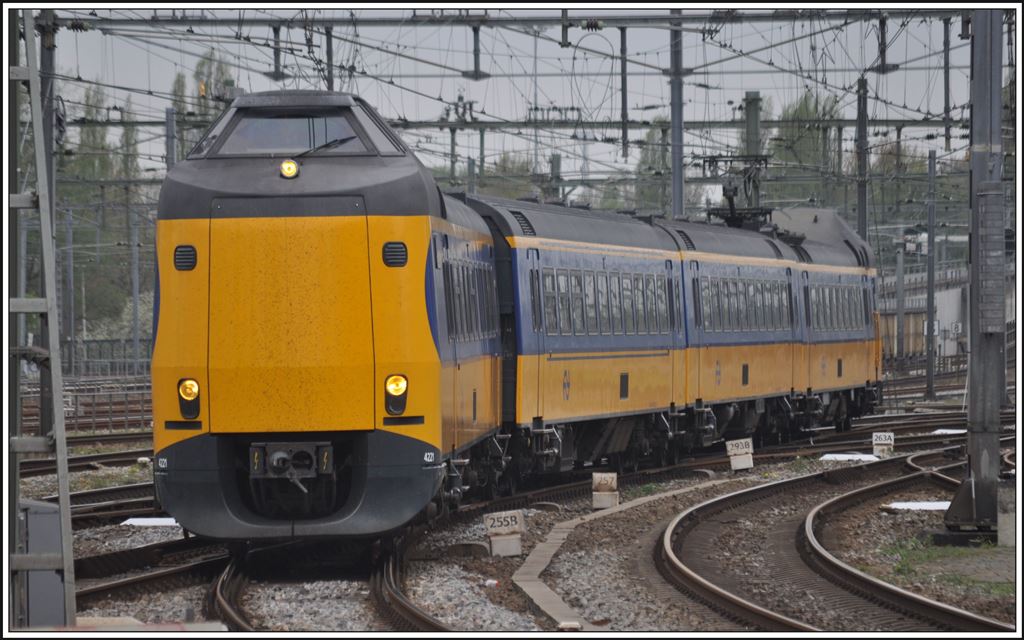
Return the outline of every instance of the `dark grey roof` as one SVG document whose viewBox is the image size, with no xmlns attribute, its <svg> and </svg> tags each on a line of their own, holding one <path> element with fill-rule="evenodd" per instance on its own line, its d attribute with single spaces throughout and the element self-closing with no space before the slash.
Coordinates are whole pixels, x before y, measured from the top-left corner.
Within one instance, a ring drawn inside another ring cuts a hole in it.
<svg viewBox="0 0 1024 640">
<path fill-rule="evenodd" d="M 805 207 L 795 207 L 773 211 L 772 221 L 785 231 L 804 235 L 806 239 L 801 246 L 814 258 L 814 262 L 835 265 L 869 267 L 873 265 L 873 250 L 838 214 L 835 210 Z"/>
<path fill-rule="evenodd" d="M 241 95 L 232 102 L 232 108 L 271 107 L 313 107 L 336 106 L 352 106 L 358 98 L 352 94 L 317 90 L 290 90 L 286 91 L 267 91 Z"/>
<path fill-rule="evenodd" d="M 648 222 L 631 216 L 600 210 L 588 210 L 480 195 L 468 195 L 465 201 L 481 215 L 491 218 L 506 236 L 534 236 L 561 240 L 669 250 L 677 250 L 677 246 L 669 236 Z"/>
<path fill-rule="evenodd" d="M 785 260 L 837 266 L 872 266 L 872 249 L 831 209 L 794 208 L 773 211 L 772 219 L 780 231 L 806 236 L 802 241 L 792 246 L 779 236 L 714 224 L 653 218 L 642 218 L 599 210 L 587 210 L 479 195 L 468 195 L 464 201 L 480 214 L 491 218 L 505 236 L 535 236 L 554 239 L 669 250 L 677 249 L 738 256 Z"/>
<path fill-rule="evenodd" d="M 796 252 L 782 241 L 754 231 L 732 228 L 722 225 L 696 222 L 660 220 L 661 225 L 679 235 L 684 250 L 750 257 L 773 259 L 800 260 Z"/>
</svg>

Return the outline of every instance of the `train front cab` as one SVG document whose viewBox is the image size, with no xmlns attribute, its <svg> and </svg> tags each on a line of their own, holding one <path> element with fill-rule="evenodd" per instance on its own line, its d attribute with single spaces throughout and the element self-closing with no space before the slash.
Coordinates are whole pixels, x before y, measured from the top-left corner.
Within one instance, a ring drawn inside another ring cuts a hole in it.
<svg viewBox="0 0 1024 640">
<path fill-rule="evenodd" d="M 220 140 L 175 166 L 161 191 L 157 229 L 158 293 L 152 373 L 156 492 L 161 505 L 189 531 L 216 538 L 286 538 L 294 536 L 372 536 L 405 524 L 430 502 L 442 482 L 440 361 L 429 304 L 437 304 L 428 261 L 433 222 L 440 214 L 439 195 L 426 171 L 365 105 L 351 97 L 323 92 L 258 94 L 239 98 L 211 130 Z M 287 176 L 282 159 L 323 140 L 305 140 L 287 153 L 219 153 L 253 121 L 307 119 L 341 119 L 330 127 L 346 127 L 360 144 L 354 153 L 311 154 L 297 162 L 297 175 Z"/>
</svg>

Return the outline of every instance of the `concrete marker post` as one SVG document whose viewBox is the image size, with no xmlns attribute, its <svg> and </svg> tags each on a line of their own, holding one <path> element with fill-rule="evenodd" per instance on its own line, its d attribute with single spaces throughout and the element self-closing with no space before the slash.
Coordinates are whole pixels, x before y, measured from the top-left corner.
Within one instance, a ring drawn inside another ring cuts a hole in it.
<svg viewBox="0 0 1024 640">
<path fill-rule="evenodd" d="M 525 516 L 522 510 L 514 510 L 485 514 L 482 519 L 488 538 L 491 555 L 497 557 L 522 556 L 522 548 L 521 535 L 526 531 Z"/>
<path fill-rule="evenodd" d="M 734 472 L 753 468 L 753 443 L 752 438 L 747 438 L 738 440 L 726 441 L 726 450 L 729 457 L 731 470 Z"/>
<path fill-rule="evenodd" d="M 895 437 L 893 432 L 873 432 L 872 437 L 873 454 L 877 457 L 882 458 L 891 456 L 894 448 L 894 439 Z"/>
<path fill-rule="evenodd" d="M 592 478 L 592 506 L 594 510 L 600 510 L 618 506 L 619 502 L 619 495 L 617 487 L 617 473 L 602 473 L 594 472 Z"/>
</svg>

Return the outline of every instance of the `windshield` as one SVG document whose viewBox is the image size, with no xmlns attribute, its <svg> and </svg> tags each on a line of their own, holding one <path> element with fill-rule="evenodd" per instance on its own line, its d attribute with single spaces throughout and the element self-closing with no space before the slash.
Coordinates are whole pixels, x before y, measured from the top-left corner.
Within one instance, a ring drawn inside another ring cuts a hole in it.
<svg viewBox="0 0 1024 640">
<path fill-rule="evenodd" d="M 367 146 L 353 128 L 345 114 L 346 109 L 335 109 L 312 113 L 247 109 L 240 112 L 235 124 L 217 150 L 215 155 L 263 155 L 280 156 L 297 154 L 336 140 L 343 141 L 325 148 L 323 154 L 366 153 Z"/>
</svg>

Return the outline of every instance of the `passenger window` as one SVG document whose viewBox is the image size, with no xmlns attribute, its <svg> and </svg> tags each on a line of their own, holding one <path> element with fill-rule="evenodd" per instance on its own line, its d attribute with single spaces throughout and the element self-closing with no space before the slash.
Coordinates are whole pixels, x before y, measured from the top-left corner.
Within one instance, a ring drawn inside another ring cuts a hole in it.
<svg viewBox="0 0 1024 640">
<path fill-rule="evenodd" d="M 608 303 L 608 273 L 602 272 L 597 275 L 597 297 L 598 313 L 601 333 L 606 335 L 611 333 L 610 318 Z"/>
<path fill-rule="evenodd" d="M 856 288 L 852 286 L 848 288 L 848 302 L 850 310 L 850 327 L 852 331 L 858 328 L 857 322 L 858 312 L 858 306 L 857 301 Z"/>
<path fill-rule="evenodd" d="M 771 282 L 770 300 L 771 312 L 770 316 L 772 325 L 774 330 L 778 330 L 781 328 L 780 317 L 780 290 L 778 282 Z"/>
<path fill-rule="evenodd" d="M 679 283 L 672 278 L 667 278 L 665 282 L 666 283 L 668 323 L 667 331 L 670 332 L 675 330 L 677 326 L 676 321 L 677 313 L 676 296 L 675 291 L 682 291 L 679 287 Z M 700 308 L 698 303 L 695 307 L 695 314 L 699 314 Z M 694 278 L 694 291 L 698 292 L 696 285 L 698 280 Z"/>
<path fill-rule="evenodd" d="M 735 331 L 740 331 L 744 328 L 745 322 L 746 305 L 742 295 L 742 282 L 738 280 L 732 280 L 730 285 L 731 293 L 734 303 L 734 325 L 733 327 Z"/>
<path fill-rule="evenodd" d="M 733 283 L 736 290 L 736 330 L 745 331 L 748 329 L 748 323 L 746 323 L 746 303 L 748 300 L 744 294 L 746 293 L 743 281 Z"/>
<path fill-rule="evenodd" d="M 632 335 L 635 333 L 634 301 L 633 295 L 632 280 L 629 274 L 624 273 L 622 276 L 622 302 L 625 330 L 625 334 Z"/>
<path fill-rule="evenodd" d="M 832 323 L 831 328 L 835 331 L 841 330 L 841 309 L 839 297 L 839 288 L 835 286 L 829 286 L 830 291 L 832 316 Z"/>
<path fill-rule="evenodd" d="M 809 328 L 811 325 L 811 307 L 809 301 L 810 300 L 809 293 L 809 286 L 805 283 L 803 286 L 803 296 L 805 316 L 805 326 Z"/>
<path fill-rule="evenodd" d="M 856 290 L 853 293 L 854 316 L 853 314 L 854 321 L 854 325 L 858 330 L 863 328 L 863 324 L 860 324 L 861 320 L 864 316 L 864 307 L 861 305 L 860 298 L 857 294 Z"/>
<path fill-rule="evenodd" d="M 582 276 L 581 272 L 577 270 L 572 270 L 570 277 L 570 282 L 572 298 L 572 332 L 576 335 L 582 335 L 586 333 Z"/>
<path fill-rule="evenodd" d="M 763 327 L 765 331 L 771 331 L 775 329 L 774 320 L 774 314 L 772 304 L 772 281 L 765 281 L 761 283 L 759 297 L 762 310 Z"/>
<path fill-rule="evenodd" d="M 656 286 L 656 278 L 652 275 L 645 276 L 646 290 L 646 306 L 649 329 L 649 333 L 654 334 L 658 333 L 665 328 L 661 323 L 661 317 L 658 308 Z"/>
<path fill-rule="evenodd" d="M 618 335 L 623 333 L 623 315 L 622 300 L 620 290 L 620 276 L 617 272 L 610 275 L 610 305 L 612 325 L 612 333 Z"/>
<path fill-rule="evenodd" d="M 826 307 L 826 314 L 827 318 L 826 323 L 826 327 L 829 331 L 836 329 L 836 317 L 835 306 L 834 287 L 826 285 L 825 290 L 827 302 Z"/>
<path fill-rule="evenodd" d="M 445 297 L 445 307 L 448 337 L 450 341 L 454 340 L 456 329 L 453 314 L 454 288 L 451 279 L 451 271 L 450 266 L 446 261 L 442 265 L 442 272 Z"/>
<path fill-rule="evenodd" d="M 484 294 L 482 299 L 483 303 L 482 315 L 485 320 L 486 329 L 485 333 L 489 336 L 494 332 L 496 325 L 494 314 L 496 305 L 494 301 L 492 281 L 490 277 L 490 272 L 489 267 L 485 266 L 480 269 L 480 277 Z"/>
<path fill-rule="evenodd" d="M 835 286 L 830 286 L 830 302 L 832 317 L 832 330 L 838 330 L 841 328 L 841 317 L 839 299 L 839 289 Z"/>
<path fill-rule="evenodd" d="M 466 267 L 466 277 L 469 281 L 469 311 L 472 318 L 471 325 L 474 339 L 478 339 L 483 332 L 483 324 L 480 317 L 480 285 L 479 270 L 475 265 L 470 265 Z"/>
<path fill-rule="evenodd" d="M 827 292 L 827 288 L 823 286 L 818 286 L 818 306 L 820 310 L 819 329 L 823 331 L 826 331 L 828 327 Z"/>
<path fill-rule="evenodd" d="M 819 288 L 819 302 L 822 310 L 821 327 L 822 331 L 827 331 L 829 326 L 828 309 L 828 297 L 827 286 L 823 285 Z"/>
<path fill-rule="evenodd" d="M 701 301 L 702 325 L 705 330 L 714 330 L 714 321 L 713 314 L 711 310 L 711 289 L 708 277 L 705 276 L 700 278 Z"/>
<path fill-rule="evenodd" d="M 816 284 L 811 287 L 811 308 L 813 312 L 813 328 L 819 331 L 820 327 L 821 307 L 818 303 L 818 288 Z"/>
<path fill-rule="evenodd" d="M 737 318 L 736 329 L 741 331 L 747 329 L 747 299 L 745 294 L 743 281 L 733 281 L 733 286 L 736 303 Z"/>
<path fill-rule="evenodd" d="M 554 271 L 549 268 L 544 268 L 543 274 L 544 309 L 546 332 L 549 335 L 554 335 L 558 333 L 557 302 L 557 296 L 555 288 L 555 278 Z"/>
<path fill-rule="evenodd" d="M 732 328 L 732 300 L 729 283 L 728 279 L 721 279 L 720 283 L 721 305 L 722 331 L 730 331 Z"/>
<path fill-rule="evenodd" d="M 843 289 L 844 317 L 845 328 L 849 330 L 853 328 L 852 315 L 851 290 L 849 286 L 845 286 Z"/>
<path fill-rule="evenodd" d="M 721 279 L 720 284 L 721 307 L 722 331 L 730 331 L 733 327 L 733 304 L 730 287 L 730 282 L 726 279 Z"/>
<path fill-rule="evenodd" d="M 560 268 L 557 272 L 558 295 L 559 303 L 559 317 L 560 333 L 563 335 L 571 335 L 572 331 L 571 306 L 571 302 L 569 290 L 569 276 L 566 270 Z"/>
<path fill-rule="evenodd" d="M 710 300 L 712 307 L 711 318 L 712 316 L 712 330 L 717 332 L 722 330 L 723 327 L 721 291 L 720 283 L 718 278 L 710 279 L 710 287 L 711 293 Z"/>
<path fill-rule="evenodd" d="M 595 279 L 594 272 L 588 271 L 584 273 L 584 286 L 586 315 L 587 333 L 591 335 L 595 335 L 599 333 L 597 306 L 597 298 L 595 288 Z"/>
<path fill-rule="evenodd" d="M 465 282 L 462 265 L 456 263 L 455 268 L 456 296 L 457 306 L 457 336 L 460 341 L 464 339 L 468 325 L 466 315 L 466 299 Z"/>
<path fill-rule="evenodd" d="M 759 281 L 751 284 L 753 292 L 752 296 L 754 311 L 754 320 L 752 328 L 759 331 L 763 331 L 766 329 L 765 324 L 765 316 L 763 300 L 762 299 L 764 283 Z"/>
<path fill-rule="evenodd" d="M 692 280 L 693 303 L 695 326 L 707 329 L 706 322 L 707 313 L 703 305 L 706 304 L 707 297 L 706 292 L 701 290 L 701 280 L 695 276 Z"/>
<path fill-rule="evenodd" d="M 791 309 L 791 305 L 792 289 L 790 284 L 786 283 L 780 286 L 782 303 L 780 320 L 783 327 L 791 330 L 793 321 L 793 315 Z"/>
<path fill-rule="evenodd" d="M 754 282 L 748 281 L 746 286 L 746 290 L 748 301 L 748 320 L 750 330 L 754 331 L 758 330 L 760 322 L 758 318 L 760 314 L 759 296 L 757 294 L 757 289 Z"/>
<path fill-rule="evenodd" d="M 634 274 L 633 279 L 634 306 L 636 315 L 636 328 L 637 334 L 645 334 L 648 330 L 648 320 L 646 313 L 643 276 Z"/>
</svg>

